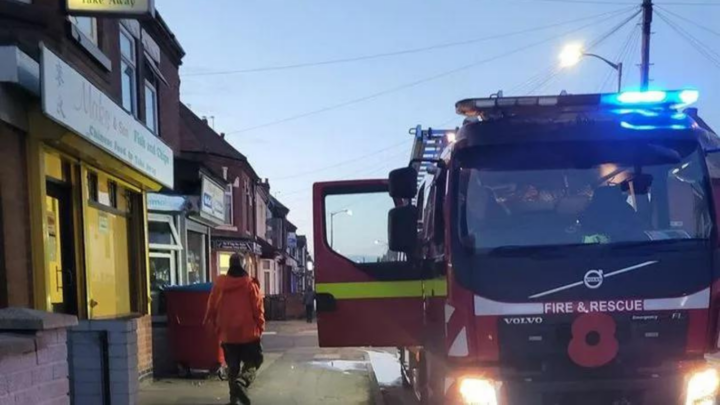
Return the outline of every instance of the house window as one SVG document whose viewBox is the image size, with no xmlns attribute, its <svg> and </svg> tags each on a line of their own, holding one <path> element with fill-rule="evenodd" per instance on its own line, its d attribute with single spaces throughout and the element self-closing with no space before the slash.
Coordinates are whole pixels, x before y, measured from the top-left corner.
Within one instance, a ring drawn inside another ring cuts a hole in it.
<svg viewBox="0 0 720 405">
<path fill-rule="evenodd" d="M 246 232 L 251 233 L 252 229 L 252 213 L 254 212 L 250 185 L 247 179 L 244 181 L 245 203 L 246 201 L 245 210 L 245 224 Z"/>
<path fill-rule="evenodd" d="M 90 17 L 70 16 L 69 18 L 72 24 L 85 36 L 92 41 L 93 44 L 98 45 L 98 40 L 97 21 L 95 17 Z"/>
<path fill-rule="evenodd" d="M 144 96 L 145 108 L 145 123 L 148 129 L 157 135 L 158 133 L 158 104 L 157 89 L 155 85 L 149 81 L 145 80 L 145 92 Z"/>
<path fill-rule="evenodd" d="M 264 260 L 263 263 L 263 270 L 269 270 L 270 268 L 270 261 L 266 260 Z"/>
<path fill-rule="evenodd" d="M 225 192 L 225 223 L 228 225 L 233 225 L 234 221 L 233 220 L 233 194 L 232 196 L 233 189 L 233 185 L 227 185 Z"/>
<path fill-rule="evenodd" d="M 271 272 L 268 271 L 264 272 L 264 290 L 265 288 L 264 294 L 269 296 L 272 292 L 271 291 L 271 282 L 270 273 Z"/>
<path fill-rule="evenodd" d="M 122 101 L 122 105 L 125 110 L 131 114 L 136 115 L 137 98 L 136 81 L 137 80 L 136 47 L 135 39 L 126 29 L 121 26 L 120 31 L 121 68 Z"/>
</svg>

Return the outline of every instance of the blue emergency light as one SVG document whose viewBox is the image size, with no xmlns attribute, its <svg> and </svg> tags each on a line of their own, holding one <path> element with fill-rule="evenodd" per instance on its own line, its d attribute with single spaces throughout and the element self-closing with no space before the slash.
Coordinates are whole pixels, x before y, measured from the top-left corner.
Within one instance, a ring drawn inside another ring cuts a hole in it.
<svg viewBox="0 0 720 405">
<path fill-rule="evenodd" d="M 699 98 L 699 92 L 696 90 L 682 90 L 674 91 L 650 90 L 648 91 L 629 91 L 613 94 L 606 94 L 601 96 L 601 103 L 607 105 L 612 105 L 626 107 L 631 107 L 631 106 L 648 108 L 668 106 L 675 109 L 683 108 L 696 102 Z"/>
<path fill-rule="evenodd" d="M 671 117 L 679 121 L 684 121 L 687 117 L 677 111 L 697 102 L 699 95 L 698 90 L 687 89 L 670 91 L 662 90 L 630 91 L 608 94 L 581 94 L 577 95 L 567 94 L 551 96 L 497 97 L 467 99 L 456 102 L 456 112 L 467 117 L 484 120 L 501 119 L 509 115 L 518 115 L 538 113 L 554 108 L 559 108 L 568 111 L 578 111 L 583 108 L 593 110 L 598 108 L 629 117 L 638 116 L 645 118 L 661 118 L 666 117 L 668 113 L 677 113 Z M 676 122 L 671 129 L 679 129 L 681 124 Z M 637 128 L 650 129 L 644 125 Z"/>
</svg>

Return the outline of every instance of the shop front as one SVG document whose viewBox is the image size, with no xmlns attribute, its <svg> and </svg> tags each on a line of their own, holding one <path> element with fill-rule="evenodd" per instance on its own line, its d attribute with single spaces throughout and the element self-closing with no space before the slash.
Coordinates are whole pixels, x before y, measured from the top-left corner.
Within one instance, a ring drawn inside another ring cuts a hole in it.
<svg viewBox="0 0 720 405">
<path fill-rule="evenodd" d="M 199 195 L 174 195 L 154 193 L 148 193 L 148 215 L 149 265 L 153 315 L 165 315 L 165 310 L 162 292 L 168 286 L 199 284 L 210 281 L 210 246 L 211 230 L 215 227 L 223 224 L 225 218 L 224 189 L 218 181 L 203 173 L 198 173 L 201 186 Z"/>
<path fill-rule="evenodd" d="M 147 192 L 173 186 L 173 151 L 161 140 L 70 65 L 50 50 L 42 46 L 40 69 L 41 109 L 30 105 L 29 128 L 27 139 L 28 195 L 34 281 L 32 286 L 35 307 L 42 310 L 79 315 L 80 324 L 67 334 L 74 403 L 101 403 L 95 400 L 128 403 L 136 398 L 138 377 L 152 370 L 152 364 L 139 355 L 148 349 L 145 336 L 150 334 L 150 281 L 148 269 Z M 87 364 L 96 364 L 101 373 L 86 373 Z"/>
<path fill-rule="evenodd" d="M 217 237 L 213 237 L 212 244 L 215 265 L 212 277 L 214 279 L 219 275 L 226 274 L 229 268 L 230 262 L 230 258 L 233 254 L 237 253 L 243 256 L 245 269 L 251 277 L 258 278 L 258 269 L 259 259 L 262 254 L 262 248 L 257 242 L 250 240 Z"/>
</svg>

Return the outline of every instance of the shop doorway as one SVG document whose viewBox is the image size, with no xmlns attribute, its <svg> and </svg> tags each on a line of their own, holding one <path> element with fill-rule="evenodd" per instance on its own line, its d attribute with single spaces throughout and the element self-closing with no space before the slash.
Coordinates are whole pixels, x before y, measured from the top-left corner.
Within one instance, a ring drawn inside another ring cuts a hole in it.
<svg viewBox="0 0 720 405">
<path fill-rule="evenodd" d="M 47 218 L 46 239 L 46 269 L 49 277 L 48 294 L 53 312 L 78 315 L 78 298 L 75 256 L 75 239 L 73 221 L 72 190 L 70 185 L 57 182 L 49 179 L 46 183 L 46 214 Z"/>
</svg>

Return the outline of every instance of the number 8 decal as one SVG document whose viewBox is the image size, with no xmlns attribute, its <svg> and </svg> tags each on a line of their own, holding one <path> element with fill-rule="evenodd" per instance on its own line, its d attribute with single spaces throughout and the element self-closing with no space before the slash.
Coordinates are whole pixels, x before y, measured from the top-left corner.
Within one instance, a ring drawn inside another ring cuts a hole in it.
<svg viewBox="0 0 720 405">
<path fill-rule="evenodd" d="M 615 358 L 619 349 L 619 344 L 615 336 L 616 328 L 616 324 L 613 318 L 609 315 L 601 313 L 592 313 L 582 315 L 575 320 L 572 325 L 572 338 L 569 344 L 568 353 L 573 362 L 583 367 L 592 368 L 599 367 L 607 364 Z"/>
</svg>

